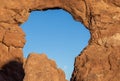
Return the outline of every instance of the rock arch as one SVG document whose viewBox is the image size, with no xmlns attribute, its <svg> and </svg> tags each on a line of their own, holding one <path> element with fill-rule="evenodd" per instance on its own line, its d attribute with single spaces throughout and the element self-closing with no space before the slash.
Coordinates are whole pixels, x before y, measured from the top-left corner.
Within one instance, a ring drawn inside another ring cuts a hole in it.
<svg viewBox="0 0 120 81">
<path fill-rule="evenodd" d="M 100 81 L 98 80 L 107 81 L 109 80 L 114 81 L 119 81 L 120 73 L 120 29 L 119 25 L 120 21 L 120 5 L 119 0 L 75 0 L 51 0 L 53 1 L 47 0 L 16 0 L 0 0 L 0 63 L 1 61 L 0 66 L 1 67 L 5 64 L 11 60 L 16 60 L 20 62 L 23 62 L 22 49 L 25 43 L 25 38 L 24 40 L 25 35 L 21 28 L 19 26 L 20 24 L 25 22 L 27 19 L 29 15 L 30 11 L 37 10 L 42 10 L 52 8 L 61 8 L 67 11 L 73 15 L 74 19 L 79 21 L 81 22 L 90 30 L 91 34 L 91 39 L 87 48 L 83 50 L 83 51 L 80 55 L 76 57 L 75 64 L 75 66 L 72 77 L 71 76 L 71 81 Z"/>
</svg>

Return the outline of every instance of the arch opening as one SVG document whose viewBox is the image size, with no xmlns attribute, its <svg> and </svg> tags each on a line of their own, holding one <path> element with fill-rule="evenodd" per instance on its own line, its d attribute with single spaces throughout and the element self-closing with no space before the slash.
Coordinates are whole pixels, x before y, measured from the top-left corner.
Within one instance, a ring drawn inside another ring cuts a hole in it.
<svg viewBox="0 0 120 81">
<path fill-rule="evenodd" d="M 23 50 L 24 52 L 25 57 L 27 57 L 29 53 L 34 52 L 41 53 L 45 53 L 51 59 L 55 60 L 58 66 L 58 67 L 63 69 L 66 75 L 66 79 L 69 80 L 70 80 L 74 66 L 74 60 L 77 55 L 88 45 L 88 42 L 90 38 L 90 33 L 80 22 L 76 22 L 72 17 L 71 14 L 70 14 L 65 11 L 61 9 L 57 10 L 53 10 L 41 11 L 35 11 L 31 12 L 30 16 L 27 22 L 21 25 L 22 28 L 26 34 L 26 39 L 27 41 Z"/>
</svg>

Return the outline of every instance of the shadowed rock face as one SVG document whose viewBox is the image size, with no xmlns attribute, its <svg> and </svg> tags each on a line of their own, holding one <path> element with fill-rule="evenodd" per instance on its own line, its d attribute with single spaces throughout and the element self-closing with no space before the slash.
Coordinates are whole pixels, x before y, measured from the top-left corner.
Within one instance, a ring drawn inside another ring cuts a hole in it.
<svg viewBox="0 0 120 81">
<path fill-rule="evenodd" d="M 15 60 L 18 61 L 23 62 L 23 58 L 22 49 L 25 43 L 25 35 L 21 28 L 18 26 L 23 23 L 27 20 L 29 15 L 31 11 L 37 10 L 41 10 L 53 8 L 61 8 L 71 13 L 75 20 L 82 22 L 90 31 L 91 33 L 91 38 L 89 42 L 89 45 L 84 49 L 80 55 L 75 58 L 74 70 L 71 79 L 71 81 L 119 81 L 120 79 L 120 1 L 118 0 L 0 0 L 0 68 L 11 60 Z"/>
<path fill-rule="evenodd" d="M 23 81 L 24 75 L 25 75 L 23 67 L 23 64 L 16 61 L 10 61 L 10 62 L 6 64 L 1 68 L 0 73 L 0 81 Z"/>
</svg>

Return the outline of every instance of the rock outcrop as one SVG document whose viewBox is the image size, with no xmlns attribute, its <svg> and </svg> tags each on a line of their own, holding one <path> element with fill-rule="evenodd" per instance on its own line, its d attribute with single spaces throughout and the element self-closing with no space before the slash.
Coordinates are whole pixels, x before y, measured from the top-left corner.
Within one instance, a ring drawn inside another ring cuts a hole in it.
<svg viewBox="0 0 120 81">
<path fill-rule="evenodd" d="M 76 57 L 74 67 L 75 65 L 74 70 L 71 79 L 71 81 L 119 81 L 120 79 L 120 1 L 118 0 L 0 0 L 0 69 L 4 65 L 13 60 L 19 62 L 23 62 L 23 56 L 22 49 L 25 43 L 25 35 L 21 28 L 20 29 L 19 25 L 25 22 L 28 18 L 31 11 L 38 10 L 44 10 L 52 8 L 60 8 L 65 10 L 72 14 L 73 18 L 78 21 L 82 22 L 90 31 L 91 35 L 91 40 L 90 38 L 89 44 L 82 52 L 79 56 Z M 27 63 L 31 63 L 29 59 L 33 57 L 29 57 L 27 61 L 26 66 L 27 68 Z M 25 73 L 29 72 L 30 68 L 28 68 L 28 71 L 25 67 Z M 29 79 L 30 74 L 26 74 L 25 77 L 25 81 L 27 76 L 28 76 Z M 35 64 L 30 64 L 33 65 Z"/>
<path fill-rule="evenodd" d="M 30 54 L 28 57 L 28 58 L 25 63 L 24 67 L 25 73 L 26 74 L 24 78 L 24 81 L 66 81 L 68 80 L 65 80 L 65 76 L 64 72 L 60 69 L 57 69 L 57 67 L 54 61 L 47 58 L 48 57 L 44 54 Z"/>
</svg>

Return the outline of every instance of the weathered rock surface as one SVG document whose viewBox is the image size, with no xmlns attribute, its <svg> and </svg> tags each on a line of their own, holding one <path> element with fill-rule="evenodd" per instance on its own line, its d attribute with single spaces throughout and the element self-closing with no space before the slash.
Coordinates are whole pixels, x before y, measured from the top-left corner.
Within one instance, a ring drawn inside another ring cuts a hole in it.
<svg viewBox="0 0 120 81">
<path fill-rule="evenodd" d="M 24 81 L 67 81 L 65 79 L 65 75 L 63 71 L 61 69 L 57 69 L 57 67 L 54 61 L 47 58 L 48 57 L 44 54 L 31 54 L 27 57 L 29 58 L 27 59 L 24 65 L 25 74 L 26 74 L 24 78 Z"/>
<path fill-rule="evenodd" d="M 31 11 L 36 10 L 41 10 L 53 8 L 61 8 L 71 13 L 75 20 L 77 20 L 81 22 L 90 30 L 91 34 L 91 38 L 89 42 L 89 45 L 84 49 L 80 55 L 76 57 L 75 61 L 75 65 L 72 77 L 71 76 L 71 81 L 119 81 L 120 79 L 120 1 L 118 0 L 0 0 L 0 67 L 12 60 L 15 60 L 19 62 L 23 62 L 23 56 L 22 49 L 25 43 L 25 35 L 21 28 L 18 26 L 23 23 L 27 20 L 29 15 Z M 25 70 L 27 72 L 26 67 Z M 25 77 L 27 76 L 26 74 Z"/>
</svg>

